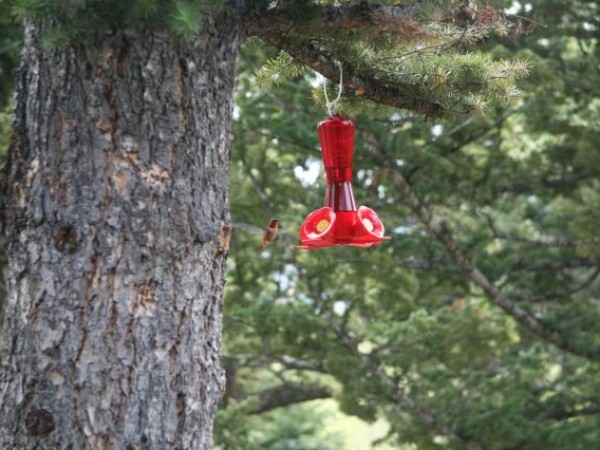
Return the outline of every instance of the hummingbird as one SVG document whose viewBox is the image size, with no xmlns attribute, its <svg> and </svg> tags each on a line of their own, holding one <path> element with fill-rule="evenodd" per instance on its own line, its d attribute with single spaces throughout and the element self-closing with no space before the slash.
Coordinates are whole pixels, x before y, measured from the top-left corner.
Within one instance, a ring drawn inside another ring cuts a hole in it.
<svg viewBox="0 0 600 450">
<path fill-rule="evenodd" d="M 271 219 L 268 226 L 265 231 L 263 238 L 259 247 L 259 252 L 263 252 L 267 245 L 277 237 L 279 224 L 279 220 L 275 219 Z"/>
<path fill-rule="evenodd" d="M 458 14 L 458 18 L 466 25 L 466 23 L 474 21 L 477 17 L 477 9 L 478 11 L 477 3 L 473 0 L 463 0 L 459 8 Z"/>
</svg>

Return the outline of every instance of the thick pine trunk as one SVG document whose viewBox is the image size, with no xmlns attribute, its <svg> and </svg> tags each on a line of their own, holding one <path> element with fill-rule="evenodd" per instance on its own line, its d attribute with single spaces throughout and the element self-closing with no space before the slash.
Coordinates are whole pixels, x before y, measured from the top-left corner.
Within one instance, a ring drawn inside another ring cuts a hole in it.
<svg viewBox="0 0 600 450">
<path fill-rule="evenodd" d="M 119 31 L 104 34 L 75 48 L 47 49 L 39 42 L 40 27 L 28 23 L 18 83 L 14 136 L 6 178 L 4 227 L 10 264 L 0 410 L 0 449 L 99 449 L 209 449 L 213 417 L 225 381 L 220 364 L 221 308 L 228 235 L 227 185 L 235 63 L 241 37 L 234 23 L 212 20 L 194 42 L 180 43 L 159 32 Z"/>
</svg>

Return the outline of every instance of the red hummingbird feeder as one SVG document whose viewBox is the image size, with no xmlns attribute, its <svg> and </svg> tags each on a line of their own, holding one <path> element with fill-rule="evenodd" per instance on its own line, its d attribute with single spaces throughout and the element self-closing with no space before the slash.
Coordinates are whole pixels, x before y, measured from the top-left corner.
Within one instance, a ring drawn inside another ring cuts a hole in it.
<svg viewBox="0 0 600 450">
<path fill-rule="evenodd" d="M 384 236 L 384 228 L 382 222 L 373 210 L 364 206 L 356 207 L 352 186 L 352 179 L 354 148 L 354 135 L 355 127 L 352 121 L 337 114 L 333 114 L 318 124 L 318 129 L 326 180 L 325 206 L 310 213 L 306 218 L 300 230 L 300 244 L 296 248 L 310 250 L 337 245 L 348 245 L 360 247 L 371 247 L 391 238 Z"/>
</svg>

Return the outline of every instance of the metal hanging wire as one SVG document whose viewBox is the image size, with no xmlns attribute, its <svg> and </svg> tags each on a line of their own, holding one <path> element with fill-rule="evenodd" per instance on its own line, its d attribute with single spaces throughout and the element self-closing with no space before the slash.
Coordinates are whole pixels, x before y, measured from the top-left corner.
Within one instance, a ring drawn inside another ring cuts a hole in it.
<svg viewBox="0 0 600 450">
<path fill-rule="evenodd" d="M 341 62 L 338 61 L 337 64 L 339 68 L 339 78 L 338 93 L 336 98 L 331 102 L 328 96 L 327 85 L 326 81 L 323 82 L 323 89 L 326 102 L 326 106 L 329 116 L 331 116 L 337 112 L 337 105 L 341 97 L 343 90 L 343 71 Z"/>
</svg>

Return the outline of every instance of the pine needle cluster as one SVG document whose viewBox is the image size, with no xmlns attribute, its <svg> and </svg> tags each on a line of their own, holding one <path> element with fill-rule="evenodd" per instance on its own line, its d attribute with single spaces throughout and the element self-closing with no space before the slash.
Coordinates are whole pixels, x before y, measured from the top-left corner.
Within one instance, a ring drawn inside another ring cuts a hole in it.
<svg viewBox="0 0 600 450">
<path fill-rule="evenodd" d="M 287 39 L 301 45 L 314 48 L 327 60 L 341 64 L 344 73 L 374 87 L 383 87 L 389 92 L 396 92 L 409 104 L 413 101 L 427 102 L 439 106 L 444 115 L 480 113 L 492 105 L 506 102 L 520 95 L 516 82 L 528 74 L 528 62 L 520 59 L 502 60 L 492 58 L 490 54 L 477 51 L 473 45 L 493 34 L 502 36 L 517 31 L 519 25 L 508 21 L 504 14 L 486 6 L 482 6 L 473 18 L 463 18 L 458 8 L 461 2 L 429 0 L 416 3 L 411 13 L 401 20 L 390 20 L 388 25 L 381 17 L 381 27 L 375 28 L 312 27 L 310 18 L 304 25 L 297 26 Z M 258 83 L 267 89 L 270 83 L 277 83 L 286 77 L 294 77 L 301 73 L 296 60 L 282 52 L 267 62 L 257 74 Z M 346 91 L 339 106 L 345 112 L 355 114 L 366 110 L 362 87 L 358 85 L 351 91 Z M 321 0 L 312 3 L 324 7 L 324 11 L 332 11 L 327 6 L 360 4 L 365 9 L 380 7 L 381 3 L 327 1 Z M 325 102 L 322 90 L 315 90 L 314 97 L 321 105 Z M 393 6 L 398 2 L 383 2 Z"/>
<path fill-rule="evenodd" d="M 52 46 L 62 46 L 80 42 L 96 32 L 116 27 L 150 27 L 158 29 L 165 29 L 182 39 L 188 40 L 201 30 L 204 18 L 209 13 L 224 9 L 226 5 L 226 0 L 31 0 L 0 0 L 0 4 L 18 19 L 26 19 L 34 21 L 50 21 L 54 25 L 46 29 L 43 38 L 45 43 Z"/>
<path fill-rule="evenodd" d="M 244 19 L 263 21 L 261 26 L 273 35 L 282 37 L 275 44 L 281 51 L 257 72 L 257 81 L 263 87 L 302 75 L 306 66 L 321 70 L 297 55 L 306 51 L 332 67 L 341 64 L 346 82 L 346 91 L 340 106 L 342 110 L 355 113 L 368 109 L 364 98 L 392 107 L 399 107 L 436 117 L 484 111 L 489 106 L 518 96 L 517 81 L 527 74 L 528 66 L 524 60 L 494 60 L 488 55 L 473 50 L 473 45 L 493 33 L 503 35 L 520 30 L 518 24 L 510 23 L 503 13 L 482 5 L 471 14 L 464 14 L 464 0 L 424 0 L 400 5 L 394 0 L 375 1 L 309 0 L 249 0 L 245 3 L 225 0 L 0 0 L 17 18 L 50 23 L 42 37 L 48 45 L 62 46 L 80 42 L 100 29 L 149 27 L 168 31 L 181 40 L 189 40 L 199 33 L 208 17 L 238 7 L 237 12 Z M 316 101 L 323 102 L 322 93 L 315 92 Z M 336 82 L 335 75 L 331 73 L 324 75 Z M 259 30 L 255 35 L 264 39 Z M 277 29 L 284 21 L 285 27 Z"/>
</svg>

